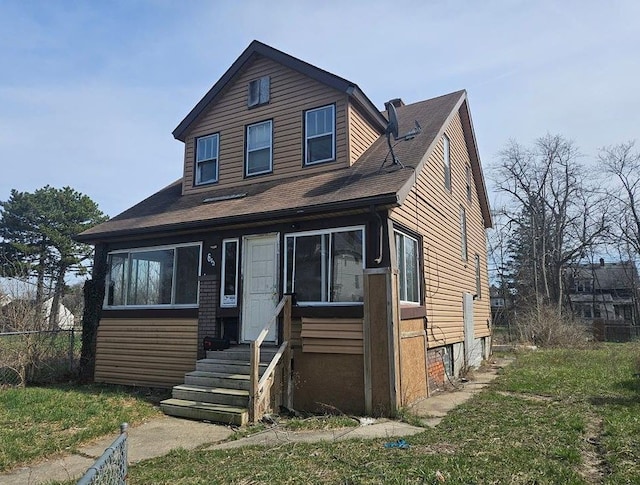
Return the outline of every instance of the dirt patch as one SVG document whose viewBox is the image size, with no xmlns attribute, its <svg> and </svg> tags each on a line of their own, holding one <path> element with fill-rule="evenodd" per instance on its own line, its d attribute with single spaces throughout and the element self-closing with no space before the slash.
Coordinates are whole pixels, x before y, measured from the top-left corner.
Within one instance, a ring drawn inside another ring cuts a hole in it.
<svg viewBox="0 0 640 485">
<path fill-rule="evenodd" d="M 585 432 L 585 437 L 581 449 L 582 464 L 578 472 L 585 481 L 590 484 L 601 484 L 608 473 L 606 462 L 604 459 L 603 450 L 600 441 L 602 433 L 602 419 L 593 415 L 586 415 Z"/>
<path fill-rule="evenodd" d="M 536 394 L 531 394 L 511 392 L 502 391 L 498 391 L 498 394 L 509 397 L 513 397 L 529 401 L 538 402 L 554 402 L 558 400 L 553 397 L 549 396 L 545 396 Z"/>
</svg>

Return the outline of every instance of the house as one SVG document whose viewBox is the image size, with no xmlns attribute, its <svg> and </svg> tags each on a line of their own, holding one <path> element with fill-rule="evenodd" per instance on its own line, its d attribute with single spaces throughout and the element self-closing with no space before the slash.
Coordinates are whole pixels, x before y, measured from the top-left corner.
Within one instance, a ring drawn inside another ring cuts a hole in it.
<svg viewBox="0 0 640 485">
<path fill-rule="evenodd" d="M 43 317 L 40 321 L 34 321 L 37 314 L 35 301 L 27 299 L 13 299 L 7 295 L 0 295 L 0 331 L 28 331 L 35 330 L 52 329 L 54 325 L 52 317 L 53 296 L 43 301 L 41 310 Z M 57 321 L 55 323 L 57 329 L 64 330 L 71 330 L 74 328 L 75 318 L 72 312 L 61 303 L 59 304 Z"/>
<path fill-rule="evenodd" d="M 594 331 L 598 337 L 604 340 L 627 340 L 639 334 L 640 322 L 638 312 L 638 293 L 640 289 L 640 281 L 637 269 L 633 262 L 627 261 L 608 263 L 602 257 L 597 264 L 583 264 L 567 268 L 565 272 L 565 281 L 574 315 L 594 325 Z"/>
<path fill-rule="evenodd" d="M 184 145 L 183 177 L 109 221 L 79 234 L 78 239 L 95 245 L 94 279 L 98 294 L 103 294 L 96 337 L 95 381 L 123 384 L 174 387 L 174 398 L 162 406 L 168 413 L 219 420 L 229 419 L 218 405 L 236 406 L 244 412 L 247 400 L 254 403 L 273 381 L 272 398 L 300 410 L 338 409 L 348 413 L 393 414 L 400 408 L 426 396 L 444 381 L 446 371 L 452 376 L 486 358 L 490 348 L 490 313 L 485 236 L 491 216 L 465 90 L 406 105 L 396 98 L 381 113 L 356 84 L 254 40 L 172 132 Z M 205 353 L 202 344 L 204 337 L 226 338 L 235 345 L 229 350 Z M 270 376 L 276 361 L 283 365 L 283 380 L 258 376 L 258 362 L 267 356 L 260 370 Z M 263 326 L 283 312 L 269 331 Z M 231 375 L 244 381 L 231 383 Z"/>
</svg>

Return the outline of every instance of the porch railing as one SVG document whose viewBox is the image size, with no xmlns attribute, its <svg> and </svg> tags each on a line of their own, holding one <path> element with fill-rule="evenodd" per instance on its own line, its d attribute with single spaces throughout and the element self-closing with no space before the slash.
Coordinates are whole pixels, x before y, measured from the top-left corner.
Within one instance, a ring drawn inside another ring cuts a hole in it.
<svg viewBox="0 0 640 485">
<path fill-rule="evenodd" d="M 255 422 L 261 418 L 268 408 L 276 371 L 280 364 L 283 369 L 282 398 L 287 407 L 291 407 L 291 309 L 292 299 L 291 295 L 285 295 L 275 308 L 273 315 L 257 337 L 250 345 L 250 385 L 249 408 L 249 422 Z M 283 316 L 283 333 L 282 343 L 261 377 L 259 376 L 260 354 L 261 346 L 270 329 L 277 322 L 281 312 Z"/>
</svg>

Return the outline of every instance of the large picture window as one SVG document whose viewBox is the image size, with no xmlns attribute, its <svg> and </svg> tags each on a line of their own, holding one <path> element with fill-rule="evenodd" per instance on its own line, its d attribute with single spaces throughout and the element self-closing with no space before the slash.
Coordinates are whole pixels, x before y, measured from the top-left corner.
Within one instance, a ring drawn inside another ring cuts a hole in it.
<svg viewBox="0 0 640 485">
<path fill-rule="evenodd" d="M 105 307 L 137 306 L 196 306 L 198 301 L 198 278 L 200 270 L 200 244 L 150 248 L 114 252 L 108 255 L 107 289 L 105 299 Z"/>
<path fill-rule="evenodd" d="M 238 279 L 238 255 L 239 239 L 228 239 L 223 241 L 222 246 L 222 258 L 221 307 L 233 307 L 237 306 L 238 287 L 237 283 Z"/>
<path fill-rule="evenodd" d="M 394 231 L 397 262 L 399 273 L 399 285 L 400 301 L 404 303 L 420 303 L 419 253 L 418 246 L 418 240 L 401 232 L 396 230 Z"/>
<path fill-rule="evenodd" d="M 272 172 L 272 121 L 263 122 L 247 126 L 246 131 L 246 158 L 245 175 L 248 176 Z"/>
<path fill-rule="evenodd" d="M 333 105 L 327 106 L 307 111 L 305 114 L 305 164 L 312 164 L 335 160 L 335 109 Z"/>
<path fill-rule="evenodd" d="M 201 137 L 196 139 L 196 165 L 195 169 L 196 185 L 218 182 L 218 166 L 219 136 L 217 133 L 209 136 Z"/>
<path fill-rule="evenodd" d="M 286 235 L 285 270 L 286 277 L 285 292 L 296 293 L 297 302 L 306 304 L 363 302 L 363 292 L 361 283 L 364 266 L 364 230 L 360 227 L 350 227 L 321 231 L 305 232 Z"/>
</svg>

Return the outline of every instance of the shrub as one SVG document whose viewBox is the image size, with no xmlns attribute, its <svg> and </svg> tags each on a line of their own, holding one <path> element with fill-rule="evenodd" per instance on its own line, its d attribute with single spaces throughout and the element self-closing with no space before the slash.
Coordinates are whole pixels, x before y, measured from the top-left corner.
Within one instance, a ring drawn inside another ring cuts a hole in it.
<svg viewBox="0 0 640 485">
<path fill-rule="evenodd" d="M 542 304 L 530 308 L 520 315 L 516 322 L 520 338 L 523 343 L 530 343 L 542 347 L 567 347 L 582 348 L 587 346 L 590 341 L 591 333 L 589 327 L 579 320 L 574 319 L 571 315 L 563 314 L 554 306 Z"/>
</svg>

